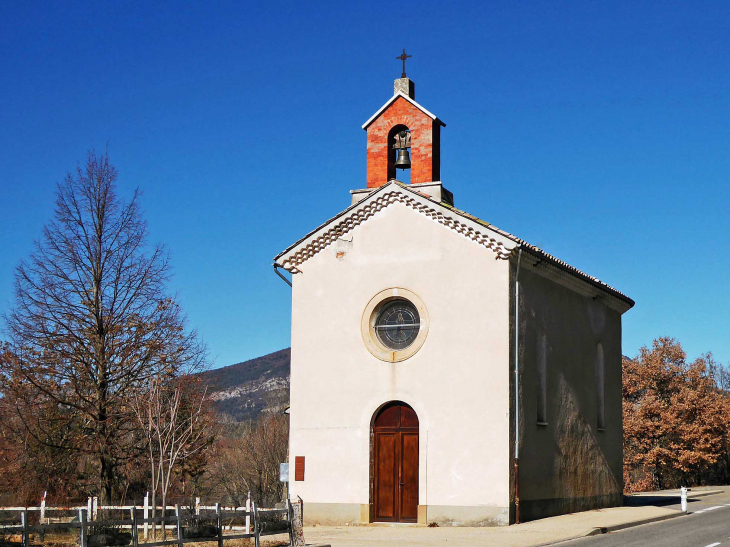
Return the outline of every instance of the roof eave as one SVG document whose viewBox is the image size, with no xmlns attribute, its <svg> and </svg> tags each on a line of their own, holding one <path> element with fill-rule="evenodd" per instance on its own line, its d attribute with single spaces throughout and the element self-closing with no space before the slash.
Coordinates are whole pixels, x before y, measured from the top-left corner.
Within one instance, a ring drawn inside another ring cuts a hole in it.
<svg viewBox="0 0 730 547">
<path fill-rule="evenodd" d="M 595 278 L 534 246 L 512 234 L 501 229 L 466 212 L 434 200 L 430 197 L 398 181 L 389 181 L 389 182 L 372 191 L 366 198 L 353 204 L 325 222 L 288 247 L 274 258 L 274 263 L 280 266 L 279 259 L 301 244 L 311 236 L 326 226 L 380 193 L 386 188 L 394 185 L 428 200 L 433 204 L 439 206 L 457 215 L 483 227 L 515 243 L 512 253 L 513 258 L 515 251 L 519 248 L 565 272 L 574 278 L 584 282 L 620 301 L 627 305 L 626 309 L 622 313 L 629 310 L 635 305 L 635 301 L 609 285 Z"/>
<path fill-rule="evenodd" d="M 528 253 L 564 271 L 570 275 L 587 283 L 597 289 L 606 293 L 628 305 L 626 311 L 634 307 L 635 301 L 629 297 L 605 283 L 598 281 L 584 272 L 564 263 L 551 255 L 523 241 L 518 239 L 519 245 L 523 251 Z"/>
<path fill-rule="evenodd" d="M 332 222 L 343 216 L 369 198 L 375 194 L 379 193 L 383 188 L 396 183 L 393 181 L 389 181 L 389 182 L 374 190 L 365 198 L 358 202 L 352 204 L 344 210 L 329 219 L 308 233 L 274 257 L 273 261 L 280 266 L 278 260 L 311 236 Z"/>
<path fill-rule="evenodd" d="M 423 112 L 433 120 L 445 128 L 446 124 L 435 115 L 426 109 L 421 105 L 403 93 L 402 92 L 398 92 L 391 97 L 381 108 L 362 125 L 362 129 L 366 130 L 387 108 L 391 104 L 399 97 L 401 97 Z"/>
</svg>

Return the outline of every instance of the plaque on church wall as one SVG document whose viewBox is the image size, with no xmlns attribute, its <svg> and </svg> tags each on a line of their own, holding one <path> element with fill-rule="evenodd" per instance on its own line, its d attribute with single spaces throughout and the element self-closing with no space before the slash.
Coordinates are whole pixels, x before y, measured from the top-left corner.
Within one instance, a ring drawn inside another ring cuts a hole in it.
<svg viewBox="0 0 730 547">
<path fill-rule="evenodd" d="M 280 463 L 280 475 L 279 479 L 281 483 L 289 482 L 289 464 L 287 463 Z"/>
<path fill-rule="evenodd" d="M 305 460 L 305 456 L 295 456 L 295 481 L 304 481 Z"/>
</svg>

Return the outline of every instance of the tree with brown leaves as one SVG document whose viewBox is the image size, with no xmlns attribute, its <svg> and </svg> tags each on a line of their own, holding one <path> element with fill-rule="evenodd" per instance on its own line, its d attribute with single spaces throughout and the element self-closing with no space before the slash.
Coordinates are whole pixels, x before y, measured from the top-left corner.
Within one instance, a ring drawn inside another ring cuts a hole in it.
<svg viewBox="0 0 730 547">
<path fill-rule="evenodd" d="M 27 433 L 38 443 L 72 454 L 86 454 L 95 460 L 102 504 L 111 502 L 118 467 L 131 457 L 136 457 L 140 446 L 138 429 L 131 402 L 135 394 L 152 378 L 201 368 L 206 353 L 195 332 L 185 330 L 186 320 L 177 302 L 165 292 L 171 269 L 164 246 L 147 247 L 147 226 L 141 215 L 138 190 L 125 203 L 116 194 L 117 173 L 105 153 L 101 158 L 90 152 L 86 164 L 58 185 L 54 219 L 47 224 L 29 259 L 20 263 L 15 274 L 15 302 L 4 321 L 14 357 L 0 373 L 0 389 L 10 397 Z"/>
<path fill-rule="evenodd" d="M 690 363 L 686 361 L 686 355 L 679 342 L 671 338 L 664 337 L 655 340 L 651 349 L 643 347 L 635 359 L 623 358 L 624 473 L 626 489 L 631 491 L 699 484 L 706 469 L 718 462 L 724 452 L 728 421 L 726 399 L 715 383 L 714 372 L 717 367 L 709 353 Z"/>
</svg>

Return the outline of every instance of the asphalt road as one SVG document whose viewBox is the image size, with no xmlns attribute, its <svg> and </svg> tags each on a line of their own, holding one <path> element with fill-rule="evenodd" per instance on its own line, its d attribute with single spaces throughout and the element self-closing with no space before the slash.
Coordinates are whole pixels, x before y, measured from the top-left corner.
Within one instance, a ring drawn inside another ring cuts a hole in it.
<svg viewBox="0 0 730 547">
<path fill-rule="evenodd" d="M 629 547 L 633 546 L 650 547 L 730 547 L 730 491 L 725 493 L 689 500 L 688 507 L 688 515 L 606 534 L 566 542 L 562 545 L 573 547 L 583 546 L 588 547 Z M 661 505 L 668 508 L 680 508 L 677 498 L 671 498 Z"/>
</svg>

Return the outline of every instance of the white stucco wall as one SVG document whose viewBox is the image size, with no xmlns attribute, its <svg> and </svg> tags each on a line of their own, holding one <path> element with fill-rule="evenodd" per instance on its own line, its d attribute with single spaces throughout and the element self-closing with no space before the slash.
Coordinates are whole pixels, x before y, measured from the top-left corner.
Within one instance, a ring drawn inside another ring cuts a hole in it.
<svg viewBox="0 0 730 547">
<path fill-rule="evenodd" d="M 412 406 L 420 419 L 419 480 L 419 505 L 509 507 L 509 270 L 507 261 L 495 259 L 494 253 L 401 203 L 393 203 L 346 235 L 351 242 L 337 241 L 305 262 L 293 277 L 290 458 L 292 496 L 301 496 L 308 503 L 369 504 L 370 423 L 374 412 L 387 401 L 400 400 Z M 373 295 L 392 287 L 403 287 L 418 294 L 429 311 L 430 329 L 423 347 L 412 357 L 396 364 L 380 361 L 367 351 L 360 332 L 362 313 Z M 294 482 L 294 456 L 306 457 L 305 482 Z"/>
</svg>

